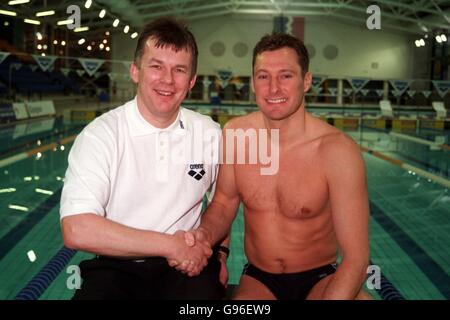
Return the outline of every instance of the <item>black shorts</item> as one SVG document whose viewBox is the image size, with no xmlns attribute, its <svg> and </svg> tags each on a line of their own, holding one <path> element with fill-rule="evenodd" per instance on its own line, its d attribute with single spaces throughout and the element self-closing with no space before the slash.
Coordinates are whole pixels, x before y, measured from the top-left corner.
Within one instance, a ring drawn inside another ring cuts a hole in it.
<svg viewBox="0 0 450 320">
<path fill-rule="evenodd" d="M 287 273 L 277 274 L 266 272 L 251 264 L 246 264 L 242 273 L 259 281 L 265 285 L 274 295 L 278 300 L 305 300 L 312 288 L 323 278 L 335 272 L 336 270 L 336 264 L 331 264 L 298 273 Z"/>
<path fill-rule="evenodd" d="M 166 259 L 161 257 L 154 257 L 141 260 L 122 260 L 106 257 L 97 257 L 80 263 L 81 276 L 83 280 L 81 288 L 77 290 L 73 298 L 75 300 L 122 299 L 188 300 L 222 299 L 225 294 L 225 287 L 219 282 L 220 264 L 217 255 L 213 254 L 207 265 L 198 276 L 190 277 L 169 266 Z"/>
</svg>

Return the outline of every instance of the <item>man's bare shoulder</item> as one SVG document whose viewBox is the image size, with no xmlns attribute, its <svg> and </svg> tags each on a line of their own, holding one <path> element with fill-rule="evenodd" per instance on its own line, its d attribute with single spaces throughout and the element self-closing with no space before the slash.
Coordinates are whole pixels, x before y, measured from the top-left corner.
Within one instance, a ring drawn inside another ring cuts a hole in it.
<svg viewBox="0 0 450 320">
<path fill-rule="evenodd" d="M 260 127 L 261 119 L 261 115 L 259 111 L 258 111 L 242 116 L 235 117 L 231 119 L 225 124 L 224 129 L 241 129 L 256 128 Z"/>
<path fill-rule="evenodd" d="M 322 138 L 318 152 L 318 158 L 324 170 L 325 175 L 331 179 L 329 182 L 334 181 L 347 181 L 350 179 L 355 179 L 358 177 L 363 177 L 365 173 L 365 166 L 360 147 L 348 136 L 344 133 L 339 131 L 328 134 Z"/>
<path fill-rule="evenodd" d="M 321 141 L 320 145 L 319 152 L 323 160 L 328 161 L 337 162 L 344 161 L 348 161 L 352 162 L 361 160 L 361 151 L 359 145 L 351 138 L 341 131 L 333 127 L 334 130 L 329 130 L 321 137 Z"/>
</svg>

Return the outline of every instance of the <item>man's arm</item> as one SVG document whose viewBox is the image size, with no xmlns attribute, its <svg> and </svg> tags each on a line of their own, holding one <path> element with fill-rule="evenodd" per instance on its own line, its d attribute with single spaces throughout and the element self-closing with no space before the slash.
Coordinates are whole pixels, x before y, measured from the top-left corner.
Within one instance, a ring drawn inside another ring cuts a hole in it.
<svg viewBox="0 0 450 320">
<path fill-rule="evenodd" d="M 201 223 L 198 229 L 194 230 L 197 240 L 205 240 L 212 246 L 221 241 L 225 240 L 229 233 L 239 205 L 240 201 L 235 179 L 234 168 L 234 163 L 226 163 L 226 160 L 233 158 L 235 163 L 236 157 L 235 152 L 236 146 L 228 151 L 227 145 L 232 142 L 227 140 L 226 130 L 234 129 L 234 121 L 229 121 L 223 130 L 221 148 L 221 159 L 222 163 L 219 168 L 219 172 L 213 199 L 206 210 L 202 217 Z M 227 152 L 233 152 L 232 157 L 227 156 Z"/>
<path fill-rule="evenodd" d="M 112 256 L 120 258 L 131 258 L 155 256 L 165 257 L 169 259 L 176 259 L 180 261 L 187 260 L 193 260 L 203 264 L 207 263 L 205 258 L 211 255 L 211 251 L 208 247 L 201 245 L 191 248 L 186 245 L 184 239 L 183 232 L 172 235 L 151 231 L 141 230 L 128 227 L 91 213 L 85 213 L 64 217 L 61 222 L 63 239 L 66 246 L 73 249 L 86 251 L 101 255 Z"/>
<path fill-rule="evenodd" d="M 367 187 L 364 162 L 359 148 L 350 138 L 341 136 L 324 146 L 323 155 L 326 176 L 328 182 L 333 222 L 335 232 L 342 256 L 342 261 L 338 267 L 336 272 L 324 291 L 323 299 L 354 299 L 359 292 L 366 277 L 369 255 L 368 227 L 369 211 Z"/>
<path fill-rule="evenodd" d="M 203 215 L 201 225 L 196 229 L 188 231 L 185 235 L 186 244 L 191 247 L 200 245 L 210 248 L 214 247 L 220 240 L 222 245 L 227 246 L 229 241 L 229 236 L 232 223 L 236 215 L 240 200 L 234 181 L 233 165 L 224 164 L 220 166 L 218 179 L 215 194 L 213 199 Z M 202 269 L 185 263 L 179 263 L 180 260 L 170 259 L 168 265 L 175 266 L 177 270 L 186 273 L 190 276 L 198 275 Z M 228 276 L 227 270 L 223 268 L 225 264 L 222 257 L 220 257 L 222 266 L 221 271 L 221 282 L 224 283 Z"/>
<path fill-rule="evenodd" d="M 221 148 L 221 163 L 215 188 L 214 197 L 202 216 L 201 223 L 199 227 L 186 233 L 186 243 L 191 246 L 197 243 L 201 242 L 208 246 L 212 247 L 220 241 L 224 241 L 228 244 L 227 236 L 229 235 L 232 223 L 236 215 L 240 200 L 235 180 L 234 169 L 234 165 L 236 158 L 235 151 L 235 147 L 228 150 L 227 145 L 232 142 L 227 140 L 226 130 L 230 129 L 234 129 L 234 119 L 227 123 L 222 132 Z M 185 266 L 179 264 L 176 269 L 180 270 L 185 270 Z M 226 159 L 234 159 L 234 163 L 226 163 Z M 176 262 L 172 260 L 171 265 L 176 265 Z M 232 155 L 227 155 L 227 152 L 232 152 Z"/>
</svg>

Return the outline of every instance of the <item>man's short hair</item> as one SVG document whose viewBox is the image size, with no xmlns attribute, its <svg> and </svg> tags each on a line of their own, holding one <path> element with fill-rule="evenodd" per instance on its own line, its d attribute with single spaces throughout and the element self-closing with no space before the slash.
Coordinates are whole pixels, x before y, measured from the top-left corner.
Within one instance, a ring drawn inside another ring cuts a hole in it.
<svg viewBox="0 0 450 320">
<path fill-rule="evenodd" d="M 255 61 L 256 63 L 256 57 L 260 54 L 266 51 L 272 51 L 280 49 L 285 47 L 294 49 L 298 56 L 298 62 L 301 68 L 303 76 L 308 71 L 309 67 L 309 56 L 306 48 L 303 42 L 299 39 L 291 35 L 282 33 L 274 32 L 275 33 L 264 35 L 256 45 L 253 51 L 252 67 L 254 71 Z"/>
<path fill-rule="evenodd" d="M 134 56 L 134 62 L 138 68 L 140 67 L 141 59 L 144 53 L 146 41 L 150 38 L 156 39 L 156 47 L 172 47 L 175 51 L 186 50 L 192 54 L 192 66 L 191 75 L 196 74 L 197 68 L 198 50 L 195 38 L 185 24 L 172 18 L 164 17 L 166 18 L 160 18 L 144 26 L 143 30 L 139 36 Z"/>
</svg>

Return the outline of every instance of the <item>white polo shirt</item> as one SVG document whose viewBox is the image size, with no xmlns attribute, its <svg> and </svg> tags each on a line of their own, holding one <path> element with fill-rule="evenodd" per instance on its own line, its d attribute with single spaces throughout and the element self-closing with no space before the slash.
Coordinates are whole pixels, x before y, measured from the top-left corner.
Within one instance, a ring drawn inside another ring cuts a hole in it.
<svg viewBox="0 0 450 320">
<path fill-rule="evenodd" d="M 220 126 L 209 117 L 181 108 L 176 121 L 167 128 L 161 129 L 152 126 L 141 116 L 135 99 L 102 115 L 85 127 L 76 139 L 69 155 L 69 164 L 65 177 L 61 200 L 60 218 L 83 213 L 94 213 L 130 227 L 172 234 L 178 230 L 187 230 L 199 226 L 203 197 L 205 192 L 214 190 L 218 169 L 218 154 L 220 138 Z"/>
</svg>

